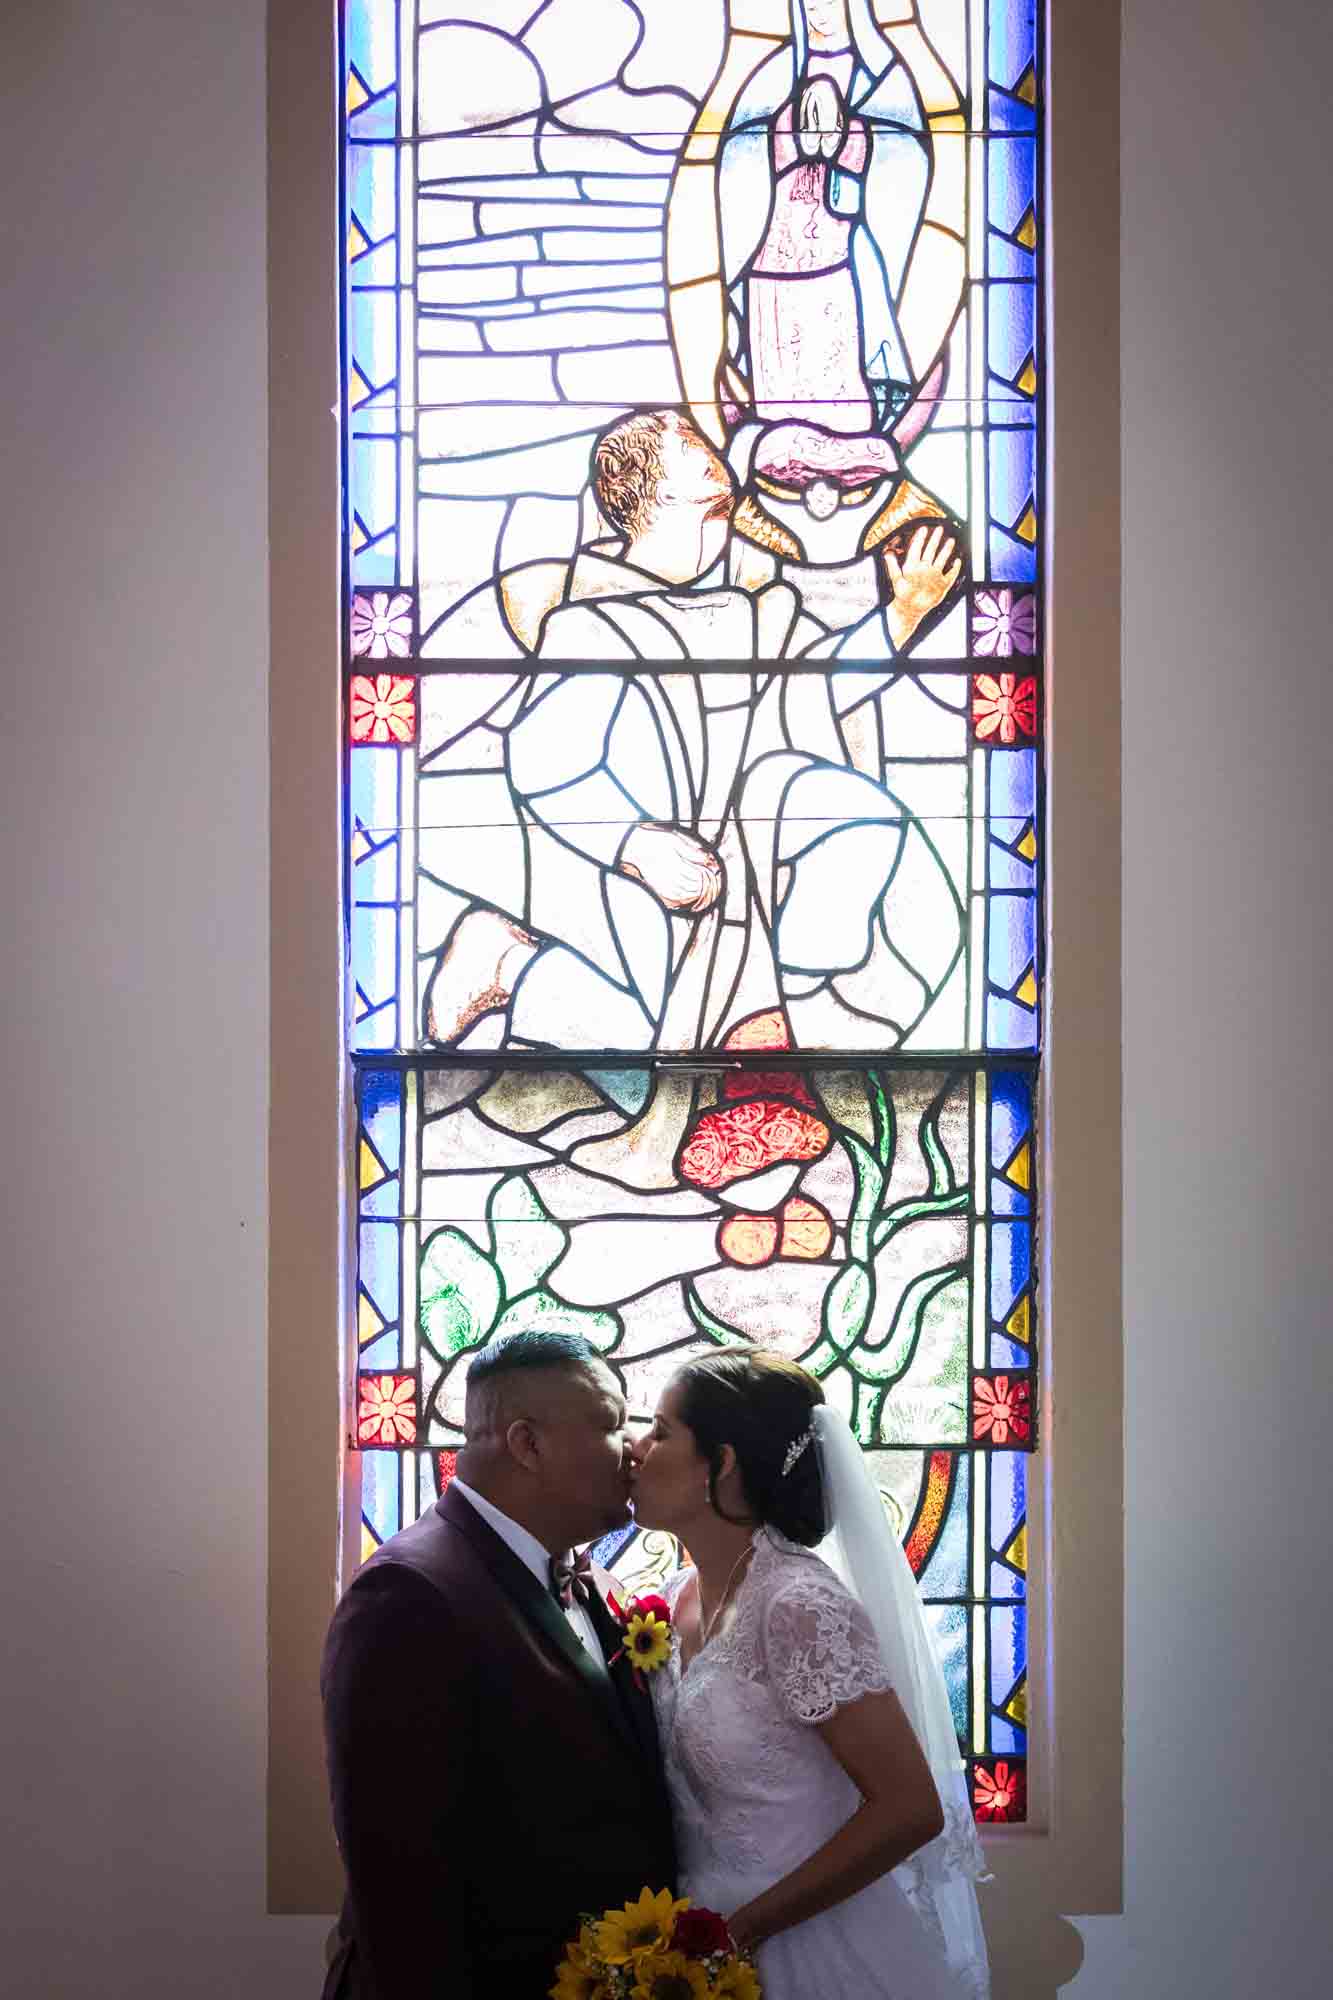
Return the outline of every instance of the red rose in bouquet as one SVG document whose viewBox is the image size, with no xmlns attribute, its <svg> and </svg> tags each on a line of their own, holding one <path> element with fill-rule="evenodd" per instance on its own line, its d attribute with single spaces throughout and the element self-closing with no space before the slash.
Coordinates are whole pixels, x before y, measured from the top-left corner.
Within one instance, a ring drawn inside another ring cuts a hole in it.
<svg viewBox="0 0 1333 2000">
<path fill-rule="evenodd" d="M 707 1909 L 690 1907 L 681 1911 L 676 1918 L 672 1939 L 673 1947 L 691 1958 L 704 1958 L 716 1953 L 731 1953 L 734 1948 L 726 1922 L 718 1913 Z"/>
<path fill-rule="evenodd" d="M 735 1947 L 723 1918 L 712 1910 L 691 1908 L 687 1898 L 674 1898 L 669 1890 L 654 1891 L 645 1886 L 636 1902 L 582 1918 L 578 1935 L 567 1943 L 549 2000 L 762 2000 L 762 1988 L 749 1953 Z"/>
</svg>

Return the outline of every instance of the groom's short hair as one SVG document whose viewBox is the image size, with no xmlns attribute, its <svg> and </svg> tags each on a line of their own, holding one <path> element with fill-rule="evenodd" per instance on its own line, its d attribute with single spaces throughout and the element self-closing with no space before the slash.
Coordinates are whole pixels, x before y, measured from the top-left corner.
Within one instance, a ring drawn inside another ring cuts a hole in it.
<svg viewBox="0 0 1333 2000">
<path fill-rule="evenodd" d="M 502 1431 L 512 1419 L 513 1391 L 520 1389 L 525 1377 L 541 1371 L 606 1366 L 600 1353 L 584 1336 L 575 1333 L 550 1331 L 518 1331 L 502 1336 L 481 1350 L 470 1363 L 465 1395 L 465 1432 L 469 1441 L 482 1433 Z"/>
</svg>

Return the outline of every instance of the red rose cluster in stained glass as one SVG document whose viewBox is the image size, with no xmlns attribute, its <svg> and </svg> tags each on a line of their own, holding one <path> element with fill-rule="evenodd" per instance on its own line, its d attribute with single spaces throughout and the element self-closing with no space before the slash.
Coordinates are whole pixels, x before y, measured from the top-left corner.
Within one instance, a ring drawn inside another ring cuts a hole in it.
<svg viewBox="0 0 1333 2000">
<path fill-rule="evenodd" d="M 716 1189 L 780 1163 L 813 1161 L 821 1156 L 831 1142 L 828 1125 L 807 1110 L 776 1099 L 762 1098 L 704 1113 L 681 1152 L 680 1167 L 682 1178 L 698 1188 Z"/>
<path fill-rule="evenodd" d="M 357 1438 L 359 1446 L 392 1446 L 415 1443 L 417 1435 L 416 1400 L 416 1384 L 413 1374 L 364 1374 L 360 1377 L 357 1418 Z"/>
</svg>

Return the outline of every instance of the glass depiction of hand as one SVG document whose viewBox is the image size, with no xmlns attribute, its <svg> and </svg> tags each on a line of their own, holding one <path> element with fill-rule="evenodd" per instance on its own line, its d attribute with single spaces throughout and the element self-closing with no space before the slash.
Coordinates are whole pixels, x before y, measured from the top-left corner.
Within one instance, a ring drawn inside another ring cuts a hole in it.
<svg viewBox="0 0 1333 2000">
<path fill-rule="evenodd" d="M 714 906 L 723 886 L 723 870 L 717 855 L 694 833 L 676 826 L 644 822 L 631 829 L 621 849 L 616 868 L 620 873 L 642 882 L 668 910 L 701 913 Z"/>
<path fill-rule="evenodd" d="M 955 539 L 943 522 L 917 527 L 901 561 L 890 547 L 885 553 L 885 563 L 893 597 L 884 614 L 894 647 L 901 650 L 913 636 L 924 618 L 946 599 L 961 575 L 962 565 Z"/>
</svg>

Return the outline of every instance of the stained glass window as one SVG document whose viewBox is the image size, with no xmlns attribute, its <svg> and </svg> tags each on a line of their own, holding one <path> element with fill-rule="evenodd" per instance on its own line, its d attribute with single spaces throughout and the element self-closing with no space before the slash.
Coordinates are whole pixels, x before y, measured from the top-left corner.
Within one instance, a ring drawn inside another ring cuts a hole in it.
<svg viewBox="0 0 1333 2000">
<path fill-rule="evenodd" d="M 431 1504 L 452 1472 L 469 1357 L 502 1330 L 547 1324 L 583 1330 L 618 1372 L 639 1418 L 683 1357 L 755 1338 L 804 1361 L 856 1428 L 929 1607 L 982 1820 L 1022 1819 L 1026 1792 L 1026 1464 L 1035 1445 L 1036 1117 L 1042 1014 L 1040 52 L 1031 0 L 409 0 L 347 0 L 344 23 L 346 653 L 349 1044 L 356 1077 L 357 1363 L 349 1412 L 367 1551 Z M 660 1577 L 678 1558 L 669 1536 L 629 1528 L 597 1552 L 626 1578 Z"/>
</svg>

